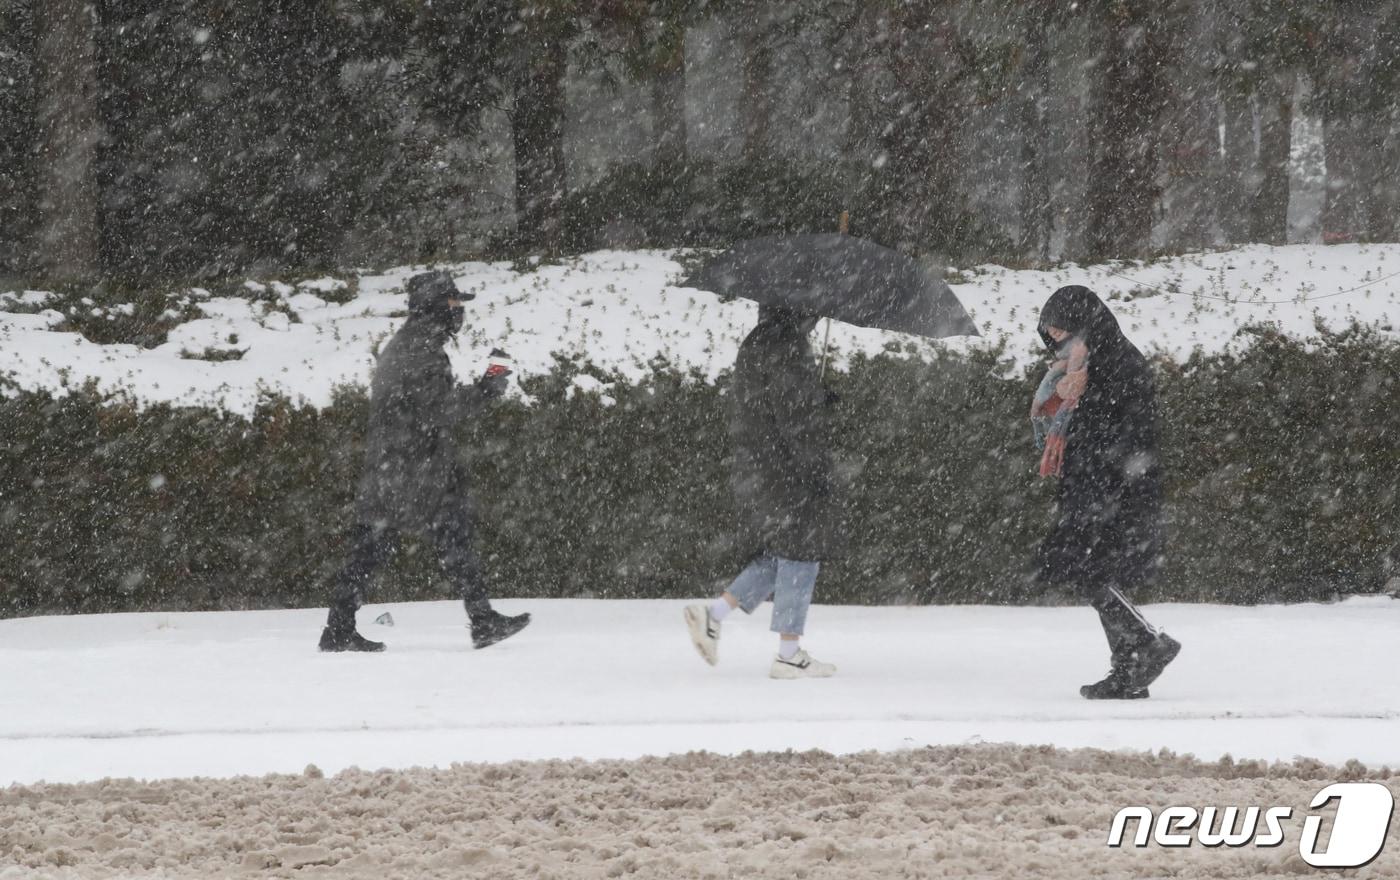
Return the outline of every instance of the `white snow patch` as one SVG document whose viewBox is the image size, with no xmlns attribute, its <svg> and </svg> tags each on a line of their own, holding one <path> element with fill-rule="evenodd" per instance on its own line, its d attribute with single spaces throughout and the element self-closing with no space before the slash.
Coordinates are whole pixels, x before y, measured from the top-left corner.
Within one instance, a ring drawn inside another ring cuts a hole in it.
<svg viewBox="0 0 1400 880">
<path fill-rule="evenodd" d="M 1393 335 L 1400 326 L 1400 274 L 1400 244 L 1252 246 L 1157 261 L 1036 271 L 985 265 L 953 273 L 954 288 L 984 335 L 938 342 L 832 323 L 832 363 L 840 368 L 857 352 L 873 354 L 892 349 L 930 358 L 941 346 L 964 351 L 1006 341 L 1006 367 L 1027 365 L 1041 356 L 1036 324 L 1040 307 L 1053 289 L 1066 284 L 1086 284 L 1108 299 L 1129 337 L 1144 350 L 1182 361 L 1194 351 L 1218 352 L 1240 344 L 1242 327 L 1262 323 L 1294 336 L 1312 335 L 1317 323 L 1336 329 L 1357 321 Z M 175 329 L 168 344 L 147 350 L 128 345 L 92 345 L 53 331 L 54 321 L 0 312 L 0 373 L 26 389 L 58 391 L 93 378 L 104 391 L 123 393 L 138 404 L 208 405 L 247 415 L 266 392 L 319 408 L 330 404 L 336 387 L 367 385 L 377 345 L 398 328 L 406 312 L 405 280 L 427 266 L 406 266 L 355 278 L 355 297 L 339 305 L 306 291 L 344 290 L 349 283 L 331 277 L 276 287 L 282 297 L 276 311 L 259 302 L 189 290 L 203 316 Z M 449 353 L 460 380 L 474 381 L 497 346 L 511 352 L 517 376 L 544 374 L 554 367 L 556 353 L 632 379 L 648 374 L 657 360 L 712 378 L 732 366 L 738 345 L 756 320 L 756 306 L 745 300 L 723 302 L 712 293 L 676 286 L 685 271 L 672 251 L 602 251 L 520 273 L 509 264 L 472 262 L 446 265 L 460 287 L 477 295 L 467 306 L 466 326 Z M 197 363 L 178 357 L 191 339 L 225 339 L 235 335 L 244 354 L 240 360 Z M 249 280 L 247 289 L 263 293 L 268 286 Z M 14 295 L 36 303 L 42 291 Z M 301 321 L 293 324 L 282 305 Z"/>
<path fill-rule="evenodd" d="M 593 393 L 598 395 L 602 403 L 607 406 L 615 405 L 616 401 L 606 393 L 612 388 L 612 384 L 604 382 L 592 376 L 585 374 L 580 374 L 573 377 L 572 383 L 566 395 L 571 399 L 579 393 Z"/>
<path fill-rule="evenodd" d="M 26 290 L 19 292 L 6 292 L 0 293 L 0 305 L 5 304 L 27 306 L 39 306 L 45 304 L 56 295 L 51 292 Z"/>
<path fill-rule="evenodd" d="M 297 287 L 305 290 L 325 292 L 332 292 L 345 289 L 349 286 L 344 280 L 330 277 L 323 277 L 325 278 L 305 280 L 298 283 Z"/>
</svg>

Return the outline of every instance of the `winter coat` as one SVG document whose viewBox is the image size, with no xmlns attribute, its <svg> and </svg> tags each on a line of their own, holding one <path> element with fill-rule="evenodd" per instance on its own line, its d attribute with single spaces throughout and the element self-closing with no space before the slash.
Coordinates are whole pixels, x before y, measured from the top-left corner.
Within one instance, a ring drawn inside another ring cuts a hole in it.
<svg viewBox="0 0 1400 880">
<path fill-rule="evenodd" d="M 1080 336 L 1088 346 L 1088 383 L 1069 426 L 1057 499 L 1059 517 L 1038 552 L 1039 575 L 1046 581 L 1091 587 L 1111 584 L 1130 587 L 1154 576 L 1161 547 L 1161 491 L 1156 436 L 1156 403 L 1153 377 L 1144 356 L 1125 338 L 1109 308 L 1089 289 L 1073 285 L 1056 291 L 1043 307 L 1039 327 L 1047 346 L 1055 347 L 1045 328 L 1054 326 Z"/>
<path fill-rule="evenodd" d="M 355 504 L 356 522 L 421 532 L 443 517 L 469 507 L 468 480 L 452 439 L 455 427 L 478 414 L 488 397 L 480 387 L 457 385 L 444 347 L 460 319 L 439 303 L 426 303 L 410 298 L 410 317 L 380 353 L 372 382 L 365 462 Z"/>
<path fill-rule="evenodd" d="M 843 542 L 836 502 L 830 446 L 831 426 L 829 396 L 822 385 L 804 326 L 789 313 L 766 310 L 759 324 L 741 344 L 735 368 L 731 425 L 733 453 L 732 485 L 739 521 L 741 548 L 750 555 L 765 553 L 792 560 L 817 561 L 838 556 Z"/>
</svg>

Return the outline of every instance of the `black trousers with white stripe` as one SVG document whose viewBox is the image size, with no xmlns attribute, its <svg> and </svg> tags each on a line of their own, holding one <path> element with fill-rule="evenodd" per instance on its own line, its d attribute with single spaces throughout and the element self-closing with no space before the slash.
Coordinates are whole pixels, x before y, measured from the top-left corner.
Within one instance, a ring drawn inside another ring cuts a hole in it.
<svg viewBox="0 0 1400 880">
<path fill-rule="evenodd" d="M 351 529 L 349 555 L 333 589 L 331 610 L 343 623 L 346 615 L 352 623 L 354 614 L 364 603 L 372 575 L 379 569 L 392 561 L 400 549 L 400 534 L 397 529 L 358 524 Z M 489 596 L 476 551 L 470 521 L 464 512 L 435 521 L 426 534 L 437 553 L 441 569 L 461 597 L 469 616 L 491 611 Z"/>
<path fill-rule="evenodd" d="M 1149 624 L 1141 613 L 1116 584 L 1107 583 L 1087 587 L 1085 591 L 1093 608 L 1097 611 L 1115 662 L 1124 659 L 1142 644 L 1156 637 L 1158 631 Z"/>
</svg>

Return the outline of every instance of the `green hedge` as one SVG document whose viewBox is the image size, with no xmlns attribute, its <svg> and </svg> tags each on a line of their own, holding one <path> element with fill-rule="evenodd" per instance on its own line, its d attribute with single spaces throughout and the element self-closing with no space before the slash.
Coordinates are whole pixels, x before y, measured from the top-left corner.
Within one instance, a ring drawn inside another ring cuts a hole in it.
<svg viewBox="0 0 1400 880">
<path fill-rule="evenodd" d="M 134 407 L 81 391 L 62 398 L 11 391 L 0 403 L 5 439 L 0 460 L 0 614 L 43 612 L 318 606 L 340 562 L 359 462 L 366 402 L 361 392 L 348 392 L 320 412 L 269 400 L 250 421 L 202 410 Z M 1169 481 L 1167 566 L 1143 598 L 1238 602 L 1306 600 L 1381 589 L 1392 572 L 1400 461 L 1400 408 L 1395 407 L 1400 345 L 1355 331 L 1300 343 L 1262 334 L 1244 353 L 1159 365 L 1164 463 Z M 726 382 L 711 383 L 661 367 L 641 383 L 614 382 L 608 399 L 568 392 L 579 365 L 561 363 L 553 374 L 525 381 L 535 405 L 502 402 L 487 419 L 464 428 L 479 499 L 480 541 L 497 596 L 683 597 L 711 593 L 737 570 L 727 485 Z M 1051 485 L 1033 477 L 1034 459 L 1025 417 L 1033 376 L 1005 379 L 993 355 L 952 356 L 927 364 L 894 354 L 858 360 L 830 380 L 842 399 L 838 459 L 848 483 L 852 554 L 824 569 L 818 600 L 851 603 L 1064 601 L 1026 577 L 1031 553 L 1052 517 Z M 447 596 L 426 549 L 410 543 L 403 562 L 380 580 L 374 601 Z"/>
</svg>

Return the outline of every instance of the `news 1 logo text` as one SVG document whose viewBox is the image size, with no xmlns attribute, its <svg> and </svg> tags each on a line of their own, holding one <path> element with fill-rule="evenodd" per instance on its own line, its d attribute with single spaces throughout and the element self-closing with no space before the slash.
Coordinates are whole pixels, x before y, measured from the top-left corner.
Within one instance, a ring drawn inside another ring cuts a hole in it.
<svg viewBox="0 0 1400 880">
<path fill-rule="evenodd" d="M 1151 842 L 1162 847 L 1244 847 L 1268 848 L 1282 846 L 1286 841 L 1285 822 L 1293 817 L 1293 808 L 1281 806 L 1263 807 L 1170 806 L 1154 813 L 1150 807 L 1134 806 L 1121 809 L 1114 818 L 1107 838 L 1109 847 L 1147 847 Z M 1310 866 L 1320 868 L 1357 868 L 1368 864 L 1382 853 L 1394 809 L 1394 797 L 1386 785 L 1370 782 L 1329 784 L 1314 796 L 1308 809 L 1317 810 L 1336 800 L 1338 804 L 1326 844 L 1319 843 L 1325 817 L 1313 814 L 1306 815 L 1298 842 L 1299 855 Z M 1127 827 L 1136 820 L 1136 826 L 1130 839 Z"/>
</svg>

